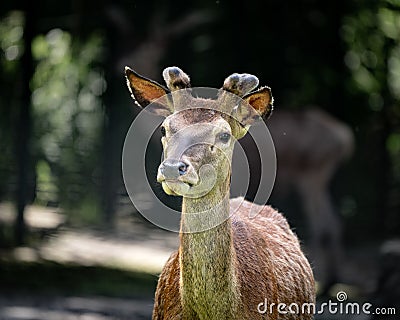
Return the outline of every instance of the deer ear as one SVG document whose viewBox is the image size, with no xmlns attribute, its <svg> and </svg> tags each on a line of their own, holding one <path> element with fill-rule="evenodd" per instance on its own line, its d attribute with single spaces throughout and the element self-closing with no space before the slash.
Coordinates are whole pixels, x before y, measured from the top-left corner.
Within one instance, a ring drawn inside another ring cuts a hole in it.
<svg viewBox="0 0 400 320">
<path fill-rule="evenodd" d="M 247 94 L 243 97 L 242 103 L 239 103 L 234 109 L 232 115 L 238 122 L 239 125 L 234 136 L 238 139 L 242 138 L 247 132 L 250 126 L 255 122 L 259 120 L 263 117 L 267 119 L 272 112 L 273 106 L 273 100 L 270 88 L 268 87 L 263 87 Z"/>
<path fill-rule="evenodd" d="M 169 96 L 167 96 L 170 92 L 169 90 L 156 82 L 146 78 L 140 75 L 128 67 L 125 67 L 125 73 L 128 87 L 134 100 L 138 105 L 155 114 L 166 117 L 173 113 L 173 106 Z"/>
<path fill-rule="evenodd" d="M 261 88 L 246 95 L 243 98 L 253 109 L 257 111 L 258 115 L 267 119 L 271 115 L 273 108 L 273 99 L 270 87 L 261 87 Z M 246 119 L 242 119 L 247 125 Z"/>
</svg>

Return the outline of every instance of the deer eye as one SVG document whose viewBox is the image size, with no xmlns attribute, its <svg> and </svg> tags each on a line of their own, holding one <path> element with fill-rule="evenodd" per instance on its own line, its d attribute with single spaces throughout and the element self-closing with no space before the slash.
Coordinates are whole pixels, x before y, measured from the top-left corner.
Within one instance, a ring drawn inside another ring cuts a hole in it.
<svg viewBox="0 0 400 320">
<path fill-rule="evenodd" d="M 160 128 L 162 136 L 165 137 L 166 135 L 166 130 L 164 126 L 160 126 L 162 127 Z"/>
<path fill-rule="evenodd" d="M 228 132 L 223 132 L 219 134 L 218 137 L 218 138 L 221 142 L 226 143 L 230 140 L 231 134 Z"/>
</svg>

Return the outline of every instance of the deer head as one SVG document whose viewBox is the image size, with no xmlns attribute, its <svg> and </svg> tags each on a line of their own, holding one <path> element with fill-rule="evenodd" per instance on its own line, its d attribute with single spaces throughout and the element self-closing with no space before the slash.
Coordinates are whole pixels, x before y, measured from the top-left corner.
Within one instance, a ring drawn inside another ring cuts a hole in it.
<svg viewBox="0 0 400 320">
<path fill-rule="evenodd" d="M 196 96 L 196 90 L 190 86 L 190 79 L 182 70 L 176 67 L 169 67 L 164 70 L 163 75 L 167 88 L 140 75 L 127 67 L 125 69 L 128 87 L 135 102 L 144 109 L 165 118 L 161 126 L 162 140 L 164 158 L 158 169 L 157 179 L 162 185 L 163 189 L 167 194 L 193 198 L 199 198 L 211 192 L 226 193 L 229 189 L 231 159 L 235 141 L 245 135 L 250 125 L 263 117 L 267 117 L 271 114 L 273 100 L 270 89 L 266 86 L 252 92 L 258 85 L 258 80 L 255 76 L 248 74 L 233 74 L 227 78 L 216 96 L 212 98 L 204 98 Z"/>
</svg>

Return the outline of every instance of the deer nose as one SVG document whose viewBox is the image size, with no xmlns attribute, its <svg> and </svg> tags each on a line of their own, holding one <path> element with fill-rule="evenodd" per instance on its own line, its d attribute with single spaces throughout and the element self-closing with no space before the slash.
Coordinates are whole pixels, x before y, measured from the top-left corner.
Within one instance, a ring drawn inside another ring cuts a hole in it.
<svg viewBox="0 0 400 320">
<path fill-rule="evenodd" d="M 173 180 L 178 178 L 178 177 L 186 174 L 189 165 L 186 163 L 182 161 L 172 160 L 165 160 L 161 165 L 160 167 L 160 171 L 166 180 Z"/>
</svg>

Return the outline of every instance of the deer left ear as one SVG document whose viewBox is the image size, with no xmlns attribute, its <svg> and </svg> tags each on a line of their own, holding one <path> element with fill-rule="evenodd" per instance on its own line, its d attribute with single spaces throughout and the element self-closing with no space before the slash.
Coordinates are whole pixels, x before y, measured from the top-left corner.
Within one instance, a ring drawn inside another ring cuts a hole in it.
<svg viewBox="0 0 400 320">
<path fill-rule="evenodd" d="M 156 82 L 146 78 L 138 74 L 134 71 L 128 67 L 125 67 L 125 73 L 128 87 L 131 93 L 132 97 L 138 105 L 155 114 L 166 117 L 172 113 L 173 113 L 173 108 L 172 103 L 167 95 L 170 91 L 161 85 Z"/>
<path fill-rule="evenodd" d="M 246 94 L 243 98 L 254 110 L 256 110 L 259 115 L 260 116 L 266 119 L 271 115 L 273 108 L 273 99 L 270 87 L 262 87 L 255 91 Z M 251 119 L 247 119 L 243 118 L 240 120 L 244 121 L 244 124 L 252 124 L 247 122 Z"/>
<path fill-rule="evenodd" d="M 262 87 L 255 91 L 249 93 L 244 96 L 242 102 L 244 101 L 244 103 L 240 103 L 233 111 L 232 115 L 240 124 L 240 130 L 238 130 L 235 136 L 238 139 L 244 136 L 247 132 L 250 126 L 254 123 L 262 118 L 266 119 L 271 115 L 273 108 L 273 99 L 270 87 Z"/>
<path fill-rule="evenodd" d="M 231 115 L 240 125 L 236 127 L 235 134 L 236 139 L 242 138 L 247 132 L 250 126 L 257 121 L 263 118 L 267 119 L 271 115 L 273 108 L 273 99 L 270 87 L 262 87 L 257 90 L 244 95 L 242 99 L 234 109 Z"/>
</svg>

